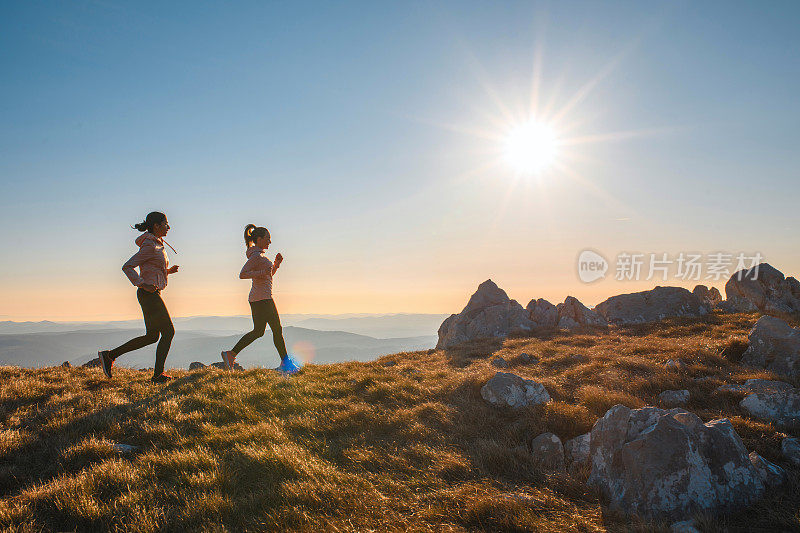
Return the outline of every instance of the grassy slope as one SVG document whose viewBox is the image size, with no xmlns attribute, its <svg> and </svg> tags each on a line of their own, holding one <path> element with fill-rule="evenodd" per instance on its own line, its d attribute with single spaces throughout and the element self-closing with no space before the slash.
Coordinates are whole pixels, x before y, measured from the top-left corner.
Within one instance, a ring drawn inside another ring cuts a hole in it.
<svg viewBox="0 0 800 533">
<path fill-rule="evenodd" d="M 608 512 L 578 478 L 544 476 L 531 465 L 525 446 L 539 433 L 551 430 L 566 440 L 589 430 L 597 418 L 616 402 L 636 407 L 654 403 L 661 390 L 687 388 L 693 394 L 689 408 L 706 420 L 729 416 L 747 446 L 790 471 L 789 484 L 749 510 L 719 519 L 699 518 L 707 530 L 800 529 L 800 472 L 781 460 L 779 429 L 748 419 L 738 405 L 739 395 L 714 393 L 718 384 L 771 375 L 742 368 L 719 354 L 734 339 L 743 340 L 756 315 L 712 316 L 701 322 L 679 321 L 646 327 L 480 342 L 455 350 L 395 354 L 372 363 L 349 363 L 310 367 L 288 381 L 262 369 L 233 374 L 215 370 L 177 373 L 179 379 L 167 386 L 151 386 L 145 373 L 121 369 L 109 383 L 98 370 L 52 368 L 34 371 L 11 367 L 0 367 L 0 526 L 18 530 L 272 530 L 517 530 L 558 531 L 649 530 L 660 525 L 625 520 Z M 510 361 L 513 372 L 542 381 L 555 399 L 549 405 L 512 412 L 486 406 L 479 389 L 494 372 L 487 355 L 495 352 Z M 670 358 L 683 359 L 689 366 L 685 372 L 669 373 L 662 366 Z M 111 445 L 116 442 L 138 445 L 139 453 L 119 456 Z M 516 359 L 521 351 L 539 356 L 540 363 L 525 365 Z M 692 378 L 707 375 L 715 378 L 698 384 Z"/>
</svg>

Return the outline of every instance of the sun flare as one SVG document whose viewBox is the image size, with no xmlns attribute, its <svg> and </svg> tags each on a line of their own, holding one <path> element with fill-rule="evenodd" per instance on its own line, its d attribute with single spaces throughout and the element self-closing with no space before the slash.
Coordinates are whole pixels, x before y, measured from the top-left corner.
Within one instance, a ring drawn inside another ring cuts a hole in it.
<svg viewBox="0 0 800 533">
<path fill-rule="evenodd" d="M 538 174 L 548 169 L 554 161 L 557 155 L 558 141 L 554 130 L 550 125 L 533 120 L 513 128 L 505 139 L 504 160 L 520 173 L 529 174 Z"/>
</svg>

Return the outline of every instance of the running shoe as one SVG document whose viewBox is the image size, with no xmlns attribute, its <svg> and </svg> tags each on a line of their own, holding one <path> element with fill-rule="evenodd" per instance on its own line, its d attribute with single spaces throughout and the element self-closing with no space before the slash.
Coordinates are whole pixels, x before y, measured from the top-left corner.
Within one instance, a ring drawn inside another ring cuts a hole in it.
<svg viewBox="0 0 800 533">
<path fill-rule="evenodd" d="M 280 365 L 276 369 L 277 371 L 287 375 L 293 374 L 299 372 L 302 367 L 302 363 L 300 363 L 289 353 L 282 361 Z"/>
<path fill-rule="evenodd" d="M 227 370 L 233 370 L 233 367 L 236 355 L 234 351 L 222 351 L 221 354 L 222 360 Z"/>
<path fill-rule="evenodd" d="M 103 371 L 108 378 L 112 378 L 112 374 L 111 370 L 113 366 L 114 360 L 110 357 L 108 349 L 102 351 L 98 351 L 98 356 L 100 360 Z"/>
<path fill-rule="evenodd" d="M 151 378 L 151 382 L 156 383 L 166 383 L 173 379 L 172 378 L 172 377 L 166 374 L 162 374 L 164 373 L 158 375 Z"/>
</svg>

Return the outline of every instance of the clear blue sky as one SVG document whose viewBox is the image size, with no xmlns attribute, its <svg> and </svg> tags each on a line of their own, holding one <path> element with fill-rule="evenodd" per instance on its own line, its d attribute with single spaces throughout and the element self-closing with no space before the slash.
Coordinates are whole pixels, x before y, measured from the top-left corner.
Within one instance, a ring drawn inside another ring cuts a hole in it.
<svg viewBox="0 0 800 533">
<path fill-rule="evenodd" d="M 559 301 L 570 293 L 593 305 L 609 295 L 656 284 L 580 283 L 574 274 L 574 256 L 587 246 L 604 252 L 759 251 L 786 274 L 799 275 L 800 61 L 800 5 L 796 2 L 234 2 L 29 2 L 0 4 L 0 225 L 0 315 L 16 319 L 134 317 L 139 311 L 130 286 L 118 268 L 134 252 L 132 224 L 154 209 L 167 212 L 181 270 L 164 296 L 174 315 L 247 313 L 247 284 L 236 277 L 244 259 L 240 233 L 248 221 L 267 226 L 286 261 L 276 280 L 276 298 L 284 312 L 458 312 L 478 283 L 490 276 L 524 305 L 533 296 Z M 534 183 L 517 180 L 512 170 L 491 164 L 498 144 L 474 132 L 501 130 L 526 113 L 537 52 L 541 98 L 560 110 L 591 80 L 597 80 L 565 115 L 575 137 L 638 131 L 629 137 L 575 146 L 567 162 L 580 181 L 555 173 Z"/>
</svg>

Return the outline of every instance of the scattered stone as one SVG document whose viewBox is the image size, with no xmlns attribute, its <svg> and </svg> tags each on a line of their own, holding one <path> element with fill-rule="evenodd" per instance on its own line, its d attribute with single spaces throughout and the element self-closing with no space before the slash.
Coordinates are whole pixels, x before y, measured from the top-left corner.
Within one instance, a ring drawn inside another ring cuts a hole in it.
<svg viewBox="0 0 800 533">
<path fill-rule="evenodd" d="M 497 368 L 504 368 L 504 369 L 509 367 L 509 365 L 507 361 L 501 357 L 495 357 L 491 362 L 492 366 L 493 366 Z"/>
<path fill-rule="evenodd" d="M 511 333 L 529 331 L 535 326 L 529 318 L 528 313 L 518 302 L 509 299 L 506 293 L 489 279 L 481 284 L 461 313 L 452 315 L 443 322 L 438 331 L 439 338 L 436 349 L 448 348 L 473 339 L 488 337 L 504 337 Z"/>
<path fill-rule="evenodd" d="M 196 362 L 192 362 L 189 366 L 189 370 L 192 371 L 202 369 L 203 369 L 207 366 L 204 363 L 195 361 Z"/>
<path fill-rule="evenodd" d="M 791 384 L 781 381 L 758 379 L 749 379 L 743 384 L 725 384 L 720 386 L 715 390 L 723 392 L 749 393 L 764 392 L 785 391 L 793 389 Z"/>
<path fill-rule="evenodd" d="M 72 365 L 68 362 L 70 361 L 64 361 L 61 365 L 61 367 L 66 368 L 71 368 Z"/>
<path fill-rule="evenodd" d="M 800 439 L 792 437 L 787 437 L 782 440 L 781 449 L 785 459 L 796 466 L 800 466 Z"/>
<path fill-rule="evenodd" d="M 557 326 L 559 319 L 559 312 L 557 307 L 548 301 L 540 298 L 539 300 L 532 299 L 525 309 L 528 311 L 530 320 L 534 323 L 534 327 L 542 329 L 551 329 Z"/>
<path fill-rule="evenodd" d="M 733 274 L 725 286 L 726 297 L 732 303 L 722 307 L 727 310 L 732 309 L 736 312 L 745 312 L 756 309 L 767 314 L 788 314 L 800 312 L 800 281 L 792 277 L 786 277 L 778 270 L 767 263 L 761 263 L 753 268 L 741 270 Z"/>
<path fill-rule="evenodd" d="M 561 440 L 557 435 L 548 432 L 540 435 L 533 439 L 531 446 L 531 450 L 534 462 L 541 470 L 549 472 L 564 472 L 565 468 L 564 459 L 564 449 Z"/>
<path fill-rule="evenodd" d="M 153 366 L 148 368 L 143 368 L 137 369 L 141 372 L 153 372 L 154 370 Z"/>
<path fill-rule="evenodd" d="M 588 463 L 590 448 L 591 433 L 587 433 L 569 440 L 564 444 L 565 454 L 571 465 L 582 465 Z"/>
<path fill-rule="evenodd" d="M 519 358 L 520 362 L 527 364 L 538 364 L 539 360 L 538 357 L 537 357 L 524 352 L 519 355 Z"/>
<path fill-rule="evenodd" d="M 749 454 L 749 459 L 758 472 L 766 487 L 776 487 L 782 484 L 786 478 L 786 472 L 780 467 L 760 456 L 757 452 L 754 451 Z"/>
<path fill-rule="evenodd" d="M 516 408 L 547 403 L 551 399 L 545 387 L 539 383 L 532 380 L 522 378 L 514 374 L 502 372 L 497 372 L 481 389 L 481 397 L 491 404 Z"/>
<path fill-rule="evenodd" d="M 119 453 L 124 454 L 133 453 L 140 449 L 136 446 L 120 443 L 114 443 L 113 446 L 115 450 Z"/>
<path fill-rule="evenodd" d="M 768 391 L 753 393 L 743 399 L 739 405 L 752 416 L 759 419 L 774 423 L 779 426 L 790 428 L 800 428 L 800 391 L 793 388 L 789 390 Z"/>
<path fill-rule="evenodd" d="M 687 366 L 682 360 L 670 359 L 664 364 L 664 368 L 669 371 L 682 371 L 686 370 Z"/>
<path fill-rule="evenodd" d="M 97 357 L 81 365 L 84 368 L 102 368 L 102 364 L 99 357 Z"/>
<path fill-rule="evenodd" d="M 688 390 L 668 390 L 663 392 L 658 395 L 660 404 L 667 408 L 682 407 L 686 405 L 690 398 L 690 394 Z"/>
<path fill-rule="evenodd" d="M 392 367 L 397 365 L 397 362 L 393 360 L 389 360 L 391 361 L 386 361 L 382 363 L 384 367 Z"/>
<path fill-rule="evenodd" d="M 715 286 L 710 288 L 704 285 L 698 285 L 693 289 L 692 293 L 704 303 L 709 310 L 714 309 L 722 302 L 722 296 L 718 289 Z"/>
<path fill-rule="evenodd" d="M 224 363 L 221 361 L 210 364 L 209 367 L 213 367 L 218 369 L 227 370 Z M 242 371 L 244 370 L 242 366 L 238 363 L 234 361 L 233 368 L 233 369 L 238 371 Z"/>
<path fill-rule="evenodd" d="M 704 423 L 694 414 L 682 409 L 665 410 L 652 407 L 636 409 L 615 405 L 592 428 L 590 446 L 591 473 L 587 484 L 599 489 L 609 500 L 612 509 L 660 520 L 684 520 L 698 512 L 714 512 L 738 509 L 748 506 L 762 497 L 765 491 L 764 481 L 749 457 L 741 439 L 727 418 Z"/>
<path fill-rule="evenodd" d="M 698 523 L 693 519 L 689 519 L 691 520 L 687 520 L 673 523 L 670 529 L 671 533 L 701 533 L 698 527 Z"/>
<path fill-rule="evenodd" d="M 584 306 L 576 297 L 568 296 L 563 303 L 558 304 L 557 308 L 559 315 L 558 327 L 564 329 L 570 330 L 586 326 L 608 326 L 607 321 L 595 311 Z"/>
<path fill-rule="evenodd" d="M 662 287 L 658 286 L 651 290 L 614 296 L 597 305 L 594 309 L 603 316 L 610 324 L 623 325 L 639 324 L 658 321 L 670 317 L 697 317 L 707 314 L 709 310 L 708 306 L 698 297 L 684 288 L 678 287 Z"/>
<path fill-rule="evenodd" d="M 741 362 L 747 365 L 765 369 L 790 378 L 800 378 L 800 329 L 793 328 L 782 319 L 766 315 L 760 317 L 749 333 L 749 346 L 742 356 Z"/>
</svg>

